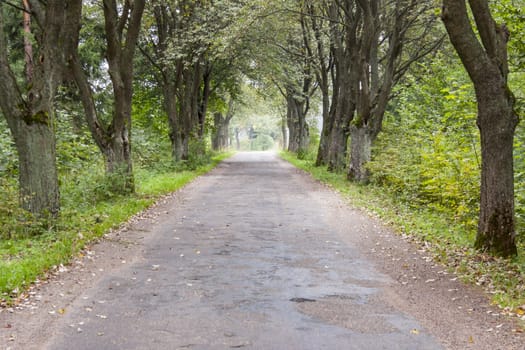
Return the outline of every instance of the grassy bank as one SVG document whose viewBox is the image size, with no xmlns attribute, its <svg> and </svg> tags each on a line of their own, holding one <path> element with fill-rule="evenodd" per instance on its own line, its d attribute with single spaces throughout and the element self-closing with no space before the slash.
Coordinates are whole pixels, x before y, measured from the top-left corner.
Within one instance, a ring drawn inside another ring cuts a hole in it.
<svg viewBox="0 0 525 350">
<path fill-rule="evenodd" d="M 45 278 L 46 272 L 61 264 L 65 264 L 87 244 L 102 236 L 111 229 L 117 227 L 134 215 L 150 206 L 161 196 L 175 191 L 199 176 L 209 171 L 230 154 L 222 154 L 213 158 L 211 162 L 191 171 L 166 171 L 138 169 L 135 175 L 137 193 L 130 196 L 113 196 L 105 193 L 104 183 L 95 176 L 80 183 L 69 182 L 63 186 L 61 215 L 57 222 L 51 223 L 33 222 L 27 221 L 16 212 L 5 214 L 14 216 L 13 222 L 2 226 L 2 230 L 9 230 L 16 233 L 5 234 L 0 241 L 0 304 L 9 304 L 28 286 L 38 278 Z"/>
<path fill-rule="evenodd" d="M 363 185 L 351 183 L 346 180 L 344 174 L 336 174 L 328 172 L 325 167 L 315 167 L 312 160 L 299 160 L 294 154 L 283 152 L 280 157 L 309 173 L 316 179 L 330 186 L 343 195 L 353 207 L 360 208 L 377 217 L 394 228 L 397 233 L 408 235 L 415 241 L 421 244 L 425 243 L 425 249 L 429 249 L 435 260 L 446 266 L 466 282 L 482 286 L 492 297 L 493 302 L 508 312 L 525 317 L 525 258 L 525 248 L 522 241 L 519 245 L 520 256 L 511 260 L 495 258 L 479 252 L 472 248 L 475 236 L 475 232 L 454 220 L 454 214 L 447 215 L 429 208 L 421 206 L 388 192 L 385 188 L 372 185 Z"/>
</svg>

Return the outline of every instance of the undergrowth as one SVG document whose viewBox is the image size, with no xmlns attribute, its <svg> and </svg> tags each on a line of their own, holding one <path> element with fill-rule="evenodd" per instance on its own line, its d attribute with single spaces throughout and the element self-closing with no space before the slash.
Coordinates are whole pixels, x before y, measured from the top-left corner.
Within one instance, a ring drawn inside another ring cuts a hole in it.
<svg viewBox="0 0 525 350">
<path fill-rule="evenodd" d="M 316 179 L 328 185 L 343 195 L 352 206 L 362 209 L 371 214 L 378 217 L 384 222 L 394 228 L 396 232 L 410 236 L 416 242 L 425 244 L 433 255 L 436 261 L 446 266 L 457 274 L 463 281 L 481 286 L 492 296 L 492 301 L 508 312 L 523 316 L 525 312 L 522 307 L 525 303 L 525 248 L 523 240 L 518 242 L 520 255 L 512 259 L 506 259 L 493 257 L 475 250 L 473 246 L 476 231 L 456 219 L 452 208 L 449 215 L 444 215 L 443 210 L 437 210 L 429 206 L 422 206 L 406 200 L 385 188 L 371 184 L 365 185 L 353 183 L 346 180 L 345 175 L 328 172 L 325 167 L 315 167 L 313 159 L 297 159 L 296 155 L 286 152 L 282 152 L 281 157 L 301 169 L 309 173 Z"/>
</svg>

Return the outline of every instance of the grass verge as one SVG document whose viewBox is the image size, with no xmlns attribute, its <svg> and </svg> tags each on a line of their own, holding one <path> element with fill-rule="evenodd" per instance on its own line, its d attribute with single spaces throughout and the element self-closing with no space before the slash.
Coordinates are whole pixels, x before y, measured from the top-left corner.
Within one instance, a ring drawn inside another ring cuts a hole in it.
<svg viewBox="0 0 525 350">
<path fill-rule="evenodd" d="M 316 179 L 328 185 L 339 192 L 351 205 L 379 218 L 388 225 L 394 228 L 397 233 L 408 235 L 417 243 L 422 244 L 432 253 L 435 260 L 446 266 L 466 282 L 478 285 L 484 288 L 487 293 L 491 295 L 494 304 L 499 305 L 506 313 L 515 315 L 525 320 L 525 248 L 522 241 L 519 245 L 520 255 L 513 259 L 506 259 L 496 258 L 472 249 L 475 236 L 475 232 L 468 230 L 462 225 L 454 221 L 453 215 L 447 216 L 428 208 L 419 206 L 391 193 L 387 189 L 372 185 L 364 185 L 352 183 L 346 180 L 344 174 L 336 174 L 329 172 L 323 167 L 315 167 L 313 160 L 299 160 L 294 154 L 287 152 L 281 152 L 281 157 L 301 169 L 309 173 Z"/>
<path fill-rule="evenodd" d="M 35 280 L 45 278 L 46 272 L 55 268 L 61 264 L 65 264 L 87 244 L 102 236 L 111 229 L 117 227 L 136 214 L 150 206 L 161 196 L 175 191 L 199 176 L 209 171 L 232 154 L 220 154 L 212 159 L 211 163 L 200 167 L 192 171 L 170 172 L 158 172 L 141 169 L 136 172 L 137 193 L 130 196 L 115 196 L 95 203 L 87 201 L 81 204 L 65 197 L 60 218 L 51 226 L 42 227 L 38 236 L 7 239 L 0 240 L 0 306 L 12 304 L 23 291 Z"/>
</svg>

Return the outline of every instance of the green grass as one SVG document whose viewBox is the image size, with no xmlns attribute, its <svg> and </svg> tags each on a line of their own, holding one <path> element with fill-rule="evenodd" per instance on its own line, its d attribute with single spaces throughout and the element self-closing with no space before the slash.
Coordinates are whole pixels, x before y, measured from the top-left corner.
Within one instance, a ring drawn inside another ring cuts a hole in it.
<svg viewBox="0 0 525 350">
<path fill-rule="evenodd" d="M 427 207 L 422 207 L 415 202 L 410 202 L 379 186 L 358 184 L 347 181 L 344 174 L 337 174 L 328 172 L 325 167 L 315 167 L 312 159 L 300 160 L 294 155 L 288 152 L 282 152 L 281 157 L 301 169 L 311 174 L 315 178 L 341 193 L 351 206 L 361 209 L 374 216 L 378 217 L 385 223 L 394 228 L 397 233 L 411 236 L 415 241 L 421 243 L 426 242 L 425 247 L 429 248 L 436 261 L 446 266 L 452 271 L 456 272 L 461 279 L 468 283 L 477 284 L 483 287 L 492 297 L 493 302 L 509 311 L 521 312 L 516 308 L 525 304 L 525 248 L 522 241 L 519 245 L 520 255 L 513 259 L 504 259 L 492 257 L 472 249 L 476 233 L 454 220 L 453 214 L 447 215 Z"/>
<path fill-rule="evenodd" d="M 193 171 L 169 172 L 150 171 L 143 169 L 136 170 L 136 194 L 129 196 L 116 196 L 102 200 L 93 201 L 88 198 L 79 203 L 81 196 L 90 197 L 90 193 L 79 185 L 71 184 L 64 186 L 63 205 L 60 218 L 50 227 L 39 227 L 39 235 L 27 237 L 20 236 L 9 239 L 0 239 L 0 304 L 10 304 L 35 280 L 45 278 L 46 272 L 61 264 L 66 264 L 87 244 L 102 236 L 111 229 L 117 227 L 134 215 L 150 206 L 161 196 L 176 191 L 197 177 L 209 171 L 221 161 L 232 154 L 220 154 L 212 159 L 211 163 L 200 167 Z"/>
</svg>

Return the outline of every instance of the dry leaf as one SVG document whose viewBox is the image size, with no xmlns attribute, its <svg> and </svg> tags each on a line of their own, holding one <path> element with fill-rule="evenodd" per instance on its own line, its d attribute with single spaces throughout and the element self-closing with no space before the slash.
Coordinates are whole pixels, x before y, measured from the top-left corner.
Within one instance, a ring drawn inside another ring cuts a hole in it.
<svg viewBox="0 0 525 350">
<path fill-rule="evenodd" d="M 412 334 L 417 335 L 420 333 L 419 330 L 415 329 L 413 329 L 409 332 Z"/>
</svg>

